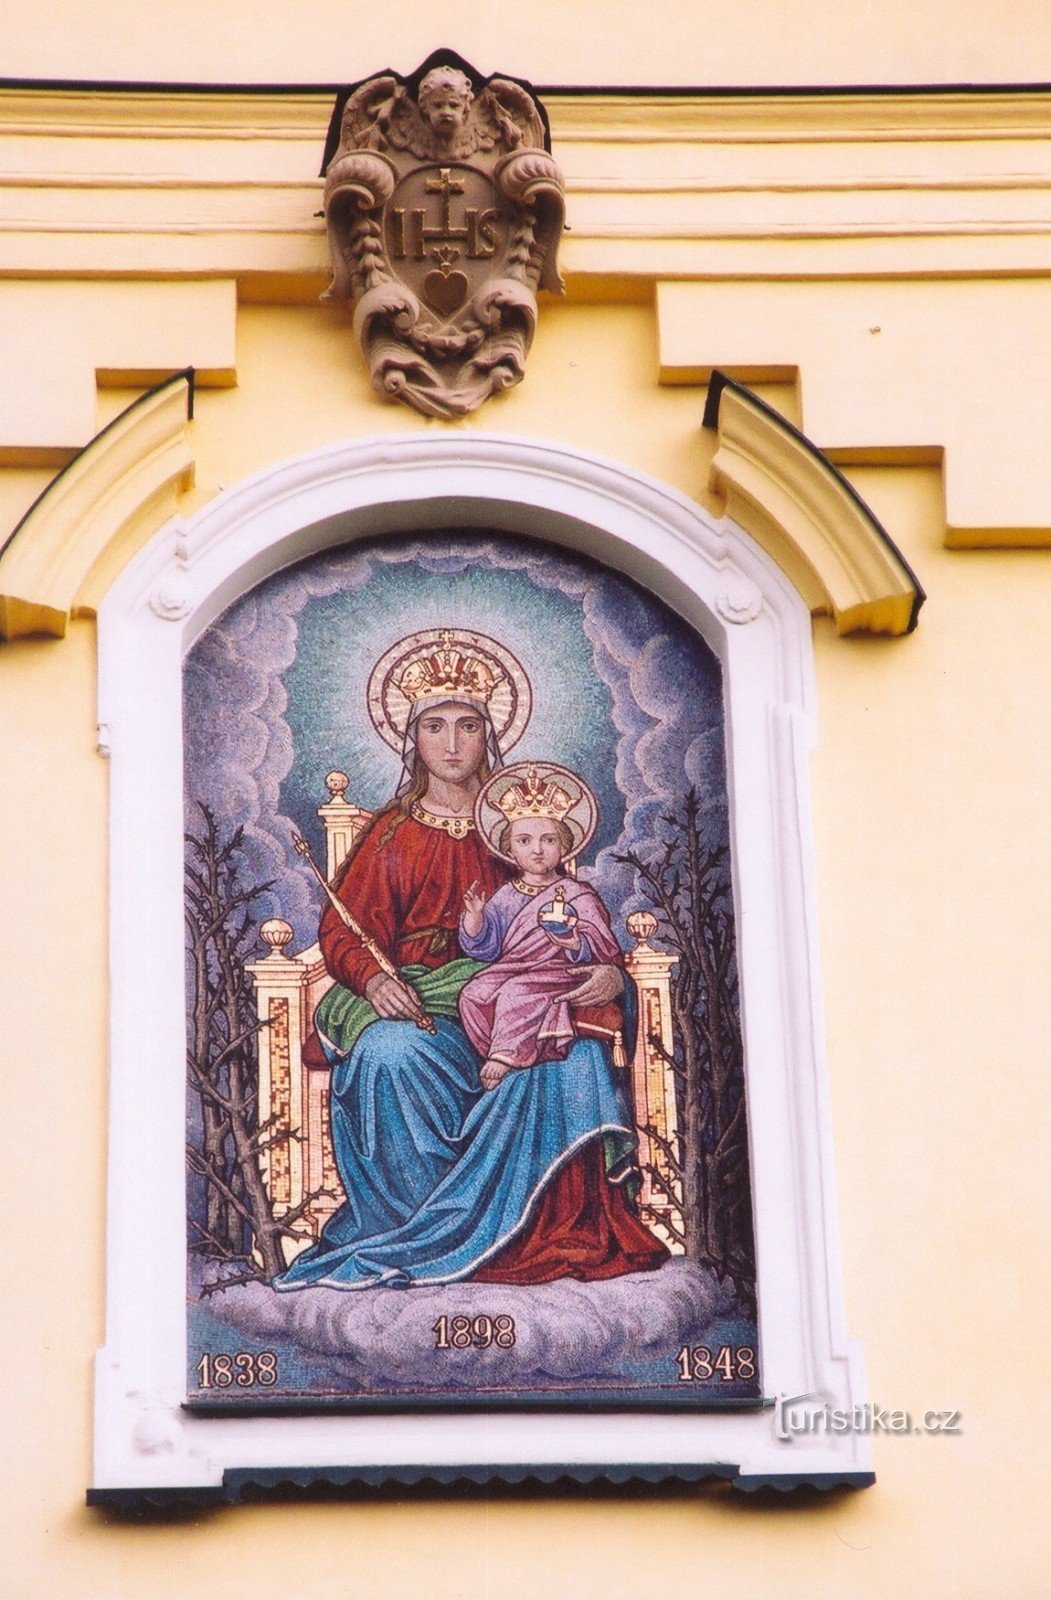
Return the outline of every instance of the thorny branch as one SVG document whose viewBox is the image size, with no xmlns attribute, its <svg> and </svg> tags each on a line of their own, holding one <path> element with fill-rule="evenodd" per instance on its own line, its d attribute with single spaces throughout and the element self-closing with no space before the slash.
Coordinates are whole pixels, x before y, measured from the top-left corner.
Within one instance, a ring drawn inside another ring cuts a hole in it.
<svg viewBox="0 0 1051 1600">
<path fill-rule="evenodd" d="M 665 1156 L 669 1163 L 675 1171 L 681 1174 L 683 1160 L 681 1147 L 682 1143 L 681 1138 L 677 1138 L 674 1145 L 651 1123 L 642 1126 L 641 1130 L 647 1137 Z"/>
<path fill-rule="evenodd" d="M 285 1266 L 280 1240 L 293 1232 L 292 1222 L 275 1218 L 260 1163 L 263 1153 L 291 1136 L 259 1125 L 257 1097 L 259 1032 L 267 1024 L 258 1019 L 245 966 L 253 936 L 252 905 L 272 885 L 246 883 L 242 865 L 243 828 L 223 837 L 213 811 L 200 804 L 196 829 L 186 835 L 186 919 L 191 989 L 187 1079 L 199 1107 L 199 1132 L 187 1148 L 187 1166 L 203 1186 L 204 1218 L 191 1218 L 195 1234 L 190 1247 L 222 1264 L 245 1263 L 244 1280 L 273 1276 Z M 233 1280 L 220 1275 L 212 1289 L 230 1286 Z"/>
<path fill-rule="evenodd" d="M 681 1208 L 681 1239 L 687 1254 L 708 1262 L 720 1277 L 729 1277 L 745 1309 L 755 1312 L 755 1272 L 735 936 L 728 845 L 712 838 L 698 792 L 692 788 L 674 809 L 662 817 L 663 831 L 651 851 L 629 850 L 615 858 L 634 869 L 637 884 L 657 914 L 660 935 L 677 958 L 671 985 L 675 1046 L 670 1053 L 659 1036 L 650 1036 L 651 1048 L 673 1073 L 677 1093 L 678 1135 L 673 1142 L 651 1126 L 641 1129 L 664 1158 L 663 1169 L 654 1163 L 647 1168 L 652 1185 Z M 660 1212 L 663 1226 L 679 1228 L 679 1221 Z M 668 1173 L 681 1192 L 670 1194 Z"/>
<path fill-rule="evenodd" d="M 685 1234 L 676 1221 L 674 1215 L 644 1202 L 639 1209 L 669 1232 L 678 1243 L 685 1245 Z"/>
</svg>

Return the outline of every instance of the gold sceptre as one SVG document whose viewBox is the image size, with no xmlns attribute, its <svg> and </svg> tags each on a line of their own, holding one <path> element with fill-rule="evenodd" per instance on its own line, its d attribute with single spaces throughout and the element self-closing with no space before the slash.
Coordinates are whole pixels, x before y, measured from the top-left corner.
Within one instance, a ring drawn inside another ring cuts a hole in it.
<svg viewBox="0 0 1051 1600">
<path fill-rule="evenodd" d="M 306 862 L 317 879 L 329 902 L 342 922 L 361 943 L 385 974 L 404 984 L 403 980 L 394 965 L 376 942 L 365 931 L 333 890 L 313 859 L 309 842 L 302 836 L 293 830 L 292 840 L 295 851 Z M 437 1033 L 433 1019 L 421 1011 L 415 1020 L 417 1027 L 432 1034 Z"/>
</svg>

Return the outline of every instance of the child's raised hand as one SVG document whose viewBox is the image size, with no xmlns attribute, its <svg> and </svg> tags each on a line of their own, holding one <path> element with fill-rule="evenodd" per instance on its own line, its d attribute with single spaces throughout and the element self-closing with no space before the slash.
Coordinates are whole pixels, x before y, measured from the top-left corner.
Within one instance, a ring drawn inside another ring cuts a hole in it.
<svg viewBox="0 0 1051 1600">
<path fill-rule="evenodd" d="M 478 892 L 479 883 L 476 878 L 463 895 L 464 910 L 462 916 L 462 926 L 467 935 L 475 939 L 483 930 L 485 897 Z"/>
</svg>

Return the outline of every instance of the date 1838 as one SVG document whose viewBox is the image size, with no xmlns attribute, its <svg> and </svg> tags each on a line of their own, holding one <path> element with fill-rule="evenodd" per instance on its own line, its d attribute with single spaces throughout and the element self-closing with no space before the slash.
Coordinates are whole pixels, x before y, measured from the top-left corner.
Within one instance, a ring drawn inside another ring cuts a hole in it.
<svg viewBox="0 0 1051 1600">
<path fill-rule="evenodd" d="M 196 1366 L 199 1387 L 204 1390 L 215 1388 L 223 1389 L 233 1386 L 243 1389 L 257 1386 L 268 1388 L 275 1386 L 279 1380 L 277 1357 L 274 1351 L 251 1352 L 241 1351 L 232 1353 L 204 1353 Z"/>
</svg>

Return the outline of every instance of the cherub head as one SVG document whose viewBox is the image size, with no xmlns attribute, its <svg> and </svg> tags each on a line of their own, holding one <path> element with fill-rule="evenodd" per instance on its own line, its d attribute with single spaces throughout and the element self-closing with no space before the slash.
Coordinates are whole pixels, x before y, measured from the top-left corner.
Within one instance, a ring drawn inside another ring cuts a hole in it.
<svg viewBox="0 0 1051 1600">
<path fill-rule="evenodd" d="M 461 130 L 474 97 L 471 83 L 464 73 L 450 67 L 438 67 L 429 72 L 420 83 L 417 98 L 420 111 L 437 137 L 445 142 L 450 142 Z"/>
</svg>

